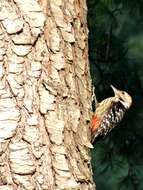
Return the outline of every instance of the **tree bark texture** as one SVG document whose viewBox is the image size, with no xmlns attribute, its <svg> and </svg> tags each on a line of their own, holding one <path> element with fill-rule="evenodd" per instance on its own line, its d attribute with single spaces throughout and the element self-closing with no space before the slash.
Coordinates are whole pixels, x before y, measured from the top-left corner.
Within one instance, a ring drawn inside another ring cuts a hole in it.
<svg viewBox="0 0 143 190">
<path fill-rule="evenodd" d="M 92 177 L 90 161 L 89 148 L 91 147 L 89 135 L 91 108 L 91 86 L 88 62 L 87 30 L 86 17 L 87 10 L 85 0 L 6 0 L 0 0 L 0 190 L 60 190 L 64 189 L 68 190 L 72 189 L 91 190 L 95 189 Z"/>
</svg>

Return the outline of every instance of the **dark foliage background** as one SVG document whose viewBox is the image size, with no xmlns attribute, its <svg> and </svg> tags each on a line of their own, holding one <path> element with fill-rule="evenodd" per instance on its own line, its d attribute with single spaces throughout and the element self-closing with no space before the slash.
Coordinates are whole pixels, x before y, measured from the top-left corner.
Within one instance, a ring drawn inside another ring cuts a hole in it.
<svg viewBox="0 0 143 190">
<path fill-rule="evenodd" d="M 133 104 L 130 110 L 126 114 L 123 120 L 118 127 L 111 132 L 111 134 L 96 144 L 92 154 L 93 161 L 92 159 L 95 181 L 96 179 L 97 190 L 143 190 L 143 0 L 87 0 L 88 8 L 89 45 L 89 57 L 91 68 L 91 73 L 94 87 L 95 85 L 97 99 L 100 101 L 103 99 L 113 95 L 112 90 L 108 85 L 112 84 L 117 88 L 129 92 L 133 99 Z"/>
</svg>

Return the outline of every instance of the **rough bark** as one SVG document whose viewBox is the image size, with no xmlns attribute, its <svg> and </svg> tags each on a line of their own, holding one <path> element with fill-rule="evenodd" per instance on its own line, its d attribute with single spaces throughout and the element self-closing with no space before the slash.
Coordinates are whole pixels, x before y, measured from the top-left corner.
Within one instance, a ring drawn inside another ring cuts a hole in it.
<svg viewBox="0 0 143 190">
<path fill-rule="evenodd" d="M 91 145 L 89 139 L 89 134 L 91 107 L 91 91 L 88 61 L 87 32 L 86 17 L 86 2 L 83 0 L 26 0 L 0 0 L 0 190 L 24 189 L 29 190 L 41 190 L 80 189 L 84 190 L 89 189 L 95 189 L 93 182 L 90 161 L 89 148 Z"/>
</svg>

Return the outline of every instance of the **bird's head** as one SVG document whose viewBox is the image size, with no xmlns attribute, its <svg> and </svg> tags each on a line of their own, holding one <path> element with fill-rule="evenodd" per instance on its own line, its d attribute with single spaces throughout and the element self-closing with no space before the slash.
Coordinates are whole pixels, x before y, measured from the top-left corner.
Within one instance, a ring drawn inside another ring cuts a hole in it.
<svg viewBox="0 0 143 190">
<path fill-rule="evenodd" d="M 121 102 L 123 106 L 127 109 L 129 109 L 132 103 L 132 98 L 131 97 L 127 92 L 116 89 L 112 84 L 111 87 L 113 89 L 115 96 L 117 99 L 117 100 Z"/>
</svg>

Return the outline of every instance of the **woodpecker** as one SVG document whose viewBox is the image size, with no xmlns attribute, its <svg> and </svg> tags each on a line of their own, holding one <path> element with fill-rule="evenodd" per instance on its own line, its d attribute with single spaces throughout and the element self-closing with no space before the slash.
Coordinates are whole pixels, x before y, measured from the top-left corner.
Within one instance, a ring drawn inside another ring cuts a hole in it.
<svg viewBox="0 0 143 190">
<path fill-rule="evenodd" d="M 101 137 L 107 135 L 107 133 L 111 131 L 122 119 L 125 113 L 130 107 L 132 103 L 132 99 L 130 95 L 127 92 L 116 89 L 115 87 L 111 85 L 112 90 L 113 88 L 114 93 L 114 97 L 110 97 L 98 103 L 94 114 L 93 115 L 92 119 L 91 138 L 92 144 L 98 138 L 96 137 Z"/>
</svg>

